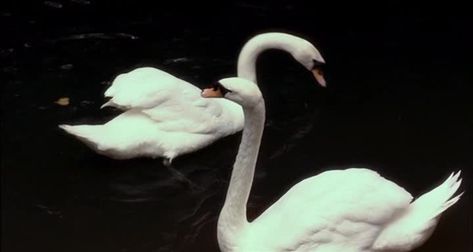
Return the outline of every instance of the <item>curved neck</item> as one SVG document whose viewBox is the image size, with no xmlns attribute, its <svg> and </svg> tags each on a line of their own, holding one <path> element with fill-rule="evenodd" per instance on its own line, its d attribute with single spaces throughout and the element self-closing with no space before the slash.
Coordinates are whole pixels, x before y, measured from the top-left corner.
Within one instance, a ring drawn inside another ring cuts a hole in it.
<svg viewBox="0 0 473 252">
<path fill-rule="evenodd" d="M 283 33 L 266 33 L 264 34 L 258 35 L 249 40 L 243 47 L 239 55 L 238 60 L 238 64 L 237 73 L 238 77 L 241 77 L 251 81 L 257 83 L 256 74 L 256 62 L 259 55 L 264 51 L 270 49 L 278 49 L 286 51 L 292 54 L 293 51 L 296 50 L 295 42 L 304 40 L 295 36 Z"/>
<path fill-rule="evenodd" d="M 245 120 L 242 137 L 237 156 L 234 164 L 230 182 L 224 205 L 218 220 L 219 224 L 224 224 L 227 232 L 231 230 L 238 232 L 247 222 L 246 207 L 253 180 L 255 167 L 264 127 L 265 115 L 265 108 L 263 98 L 258 105 L 252 108 L 243 108 Z"/>
</svg>

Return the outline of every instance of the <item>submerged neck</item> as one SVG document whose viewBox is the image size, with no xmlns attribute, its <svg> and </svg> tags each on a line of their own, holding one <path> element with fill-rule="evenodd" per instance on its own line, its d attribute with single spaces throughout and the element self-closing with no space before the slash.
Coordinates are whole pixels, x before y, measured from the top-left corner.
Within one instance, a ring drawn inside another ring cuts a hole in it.
<svg viewBox="0 0 473 252">
<path fill-rule="evenodd" d="M 239 55 L 238 60 L 238 67 L 237 71 L 238 77 L 241 77 L 257 83 L 256 74 L 256 62 L 259 55 L 264 51 L 270 49 L 278 49 L 286 51 L 292 54 L 295 49 L 295 41 L 303 40 L 295 36 L 283 33 L 267 33 L 258 35 L 249 40 L 243 47 Z"/>
<path fill-rule="evenodd" d="M 247 224 L 246 207 L 252 184 L 254 175 L 255 167 L 264 127 L 265 113 L 264 101 L 262 100 L 258 105 L 250 109 L 244 108 L 244 112 L 245 120 L 242 138 L 234 165 L 229 186 L 224 205 L 219 218 L 219 224 L 223 224 L 226 228 L 235 229 L 232 231 L 238 231 L 243 225 Z"/>
</svg>

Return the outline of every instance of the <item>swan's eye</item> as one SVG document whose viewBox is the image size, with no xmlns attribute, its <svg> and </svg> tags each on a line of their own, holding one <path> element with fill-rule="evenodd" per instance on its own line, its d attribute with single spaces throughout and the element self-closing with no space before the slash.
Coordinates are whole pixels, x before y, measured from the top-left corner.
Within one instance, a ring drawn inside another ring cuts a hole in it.
<svg viewBox="0 0 473 252">
<path fill-rule="evenodd" d="M 217 82 L 216 84 L 218 89 L 220 90 L 223 96 L 228 93 L 232 91 L 224 87 L 221 83 Z"/>
<path fill-rule="evenodd" d="M 318 61 L 314 59 L 313 62 L 313 69 L 317 68 L 320 69 L 324 67 L 325 65 L 325 63 Z"/>
</svg>

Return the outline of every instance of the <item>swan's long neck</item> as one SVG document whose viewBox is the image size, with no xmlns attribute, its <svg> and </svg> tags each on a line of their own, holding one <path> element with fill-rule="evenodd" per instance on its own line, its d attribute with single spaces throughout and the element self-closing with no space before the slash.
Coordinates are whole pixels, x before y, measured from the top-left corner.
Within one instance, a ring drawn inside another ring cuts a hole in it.
<svg viewBox="0 0 473 252">
<path fill-rule="evenodd" d="M 292 35 L 281 33 L 266 33 L 264 34 L 258 35 L 249 40 L 243 47 L 239 55 L 238 60 L 238 67 L 237 71 L 238 77 L 241 77 L 251 81 L 257 83 L 256 74 L 256 62 L 259 55 L 264 51 L 270 49 L 278 49 L 286 51 L 292 54 L 295 49 L 297 41 L 303 41 L 303 39 L 296 37 Z"/>
<path fill-rule="evenodd" d="M 242 227 L 248 223 L 246 212 L 246 207 L 252 184 L 254 175 L 255 167 L 264 127 L 265 115 L 265 107 L 263 99 L 258 105 L 250 109 L 244 108 L 244 112 L 245 120 L 242 138 L 234 165 L 229 186 L 224 205 L 220 214 L 219 221 L 219 229 L 223 225 L 227 234 L 239 231 Z"/>
</svg>

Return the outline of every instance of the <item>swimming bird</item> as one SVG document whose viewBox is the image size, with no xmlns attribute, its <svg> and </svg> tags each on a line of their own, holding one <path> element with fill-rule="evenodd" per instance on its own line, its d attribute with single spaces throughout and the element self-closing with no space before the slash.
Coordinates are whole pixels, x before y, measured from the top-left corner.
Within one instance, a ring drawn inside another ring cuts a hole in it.
<svg viewBox="0 0 473 252">
<path fill-rule="evenodd" d="M 461 183 L 460 172 L 452 173 L 443 183 L 414 200 L 412 196 L 403 188 L 372 170 L 364 168 L 351 168 L 343 170 L 332 170 L 323 172 L 318 175 L 302 180 L 291 188 L 280 198 L 253 221 L 249 222 L 246 213 L 248 199 L 253 182 L 255 167 L 264 127 L 265 115 L 265 103 L 258 86 L 251 81 L 240 78 L 226 78 L 203 90 L 201 95 L 206 98 L 222 97 L 242 105 L 244 116 L 244 125 L 242 138 L 234 164 L 228 189 L 223 207 L 218 218 L 217 235 L 219 246 L 222 251 L 256 251 L 273 252 L 291 251 L 346 252 L 382 252 L 409 251 L 421 245 L 431 236 L 442 213 L 457 202 L 462 194 L 454 195 Z"/>
<path fill-rule="evenodd" d="M 126 111 L 104 124 L 100 125 L 69 125 L 63 124 L 58 127 L 76 137 L 98 153 L 116 159 L 128 159 L 138 157 L 163 157 L 165 164 L 169 165 L 175 157 L 198 150 L 209 145 L 219 139 L 237 132 L 242 129 L 244 122 L 243 112 L 240 105 L 228 100 L 213 100 L 203 99 L 200 95 L 200 89 L 189 83 L 159 69 L 150 67 L 142 67 L 117 76 L 110 87 L 105 92 L 105 96 L 111 98 L 102 107 L 109 106 L 121 108 Z M 320 68 L 325 62 L 319 51 L 307 40 L 285 33 L 264 33 L 251 38 L 243 47 L 238 59 L 238 76 L 256 82 L 256 62 L 259 55 L 269 49 L 279 49 L 289 53 L 308 70 L 312 71 L 313 75 L 322 86 L 326 84 Z"/>
</svg>

